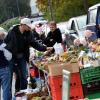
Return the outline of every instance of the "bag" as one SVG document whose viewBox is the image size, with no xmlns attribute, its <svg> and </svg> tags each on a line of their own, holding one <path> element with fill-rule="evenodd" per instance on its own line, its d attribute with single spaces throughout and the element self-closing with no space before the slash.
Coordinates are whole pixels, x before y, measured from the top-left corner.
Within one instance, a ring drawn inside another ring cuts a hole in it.
<svg viewBox="0 0 100 100">
<path fill-rule="evenodd" d="M 64 52 L 63 48 L 61 44 L 62 43 L 55 43 L 54 47 L 53 45 L 55 52 L 55 54 L 59 55 Z"/>
</svg>

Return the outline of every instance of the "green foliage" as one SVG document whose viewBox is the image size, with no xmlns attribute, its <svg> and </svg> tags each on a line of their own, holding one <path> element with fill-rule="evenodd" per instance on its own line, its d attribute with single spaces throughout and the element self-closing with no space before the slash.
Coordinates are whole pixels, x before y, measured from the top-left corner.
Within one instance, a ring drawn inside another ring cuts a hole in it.
<svg viewBox="0 0 100 100">
<path fill-rule="evenodd" d="M 98 3 L 100 3 L 100 0 L 88 0 L 89 6 L 89 7 L 94 5 Z"/>
<path fill-rule="evenodd" d="M 29 5 L 30 1 L 31 0 L 0 0 L 0 23 L 1 23 L 8 19 L 19 16 L 23 16 L 30 15 L 31 14 L 30 3 Z M 19 7 L 19 11 L 18 9 Z"/>
<path fill-rule="evenodd" d="M 13 25 L 21 23 L 20 22 L 19 18 L 14 18 L 10 19 L 1 24 L 0 27 L 2 27 L 7 30 L 9 30 L 9 28 Z"/>
<path fill-rule="evenodd" d="M 66 21 L 70 18 L 72 17 L 81 15 L 86 14 L 86 11 L 84 6 L 84 2 L 87 1 L 88 2 L 87 6 L 89 7 L 96 4 L 96 3 L 100 3 L 100 0 L 37 0 L 37 6 L 39 9 L 41 11 L 45 13 L 45 17 L 50 20 L 50 16 L 51 18 L 50 13 L 49 6 L 51 5 L 47 3 L 49 2 L 47 1 L 51 1 L 53 16 L 54 20 L 58 22 L 65 21 Z"/>
</svg>

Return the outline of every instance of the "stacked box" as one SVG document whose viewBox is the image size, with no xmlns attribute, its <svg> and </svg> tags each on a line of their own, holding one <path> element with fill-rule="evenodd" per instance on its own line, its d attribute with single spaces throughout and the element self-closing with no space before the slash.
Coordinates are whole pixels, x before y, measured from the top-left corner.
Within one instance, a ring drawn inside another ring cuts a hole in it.
<svg viewBox="0 0 100 100">
<path fill-rule="evenodd" d="M 71 77 L 70 82 L 71 80 L 70 85 L 70 100 L 74 100 L 83 99 L 84 98 L 83 93 L 81 82 L 80 78 L 80 74 L 78 73 L 71 73 Z M 58 75 L 60 76 L 49 76 L 49 81 L 51 90 L 52 98 L 54 100 L 63 100 L 61 99 L 62 97 L 62 75 Z M 66 93 L 65 94 L 66 96 Z"/>
<path fill-rule="evenodd" d="M 86 84 L 92 82 L 100 81 L 100 67 L 87 67 L 89 68 L 80 69 L 80 74 L 82 82 L 82 84 Z"/>
<path fill-rule="evenodd" d="M 67 64 L 59 63 L 50 63 L 48 64 L 49 76 L 55 76 L 62 75 L 62 70 L 65 69 L 69 71 L 72 71 L 71 66 L 72 65 L 70 65 L 66 63 Z M 66 68 L 65 66 L 66 64 Z"/>
<path fill-rule="evenodd" d="M 95 93 L 98 93 L 97 94 L 100 93 L 100 67 L 87 67 L 89 68 L 80 69 L 80 73 L 82 84 L 85 97 L 89 97 L 89 98 L 95 99 L 95 95 L 94 98 L 90 97 L 96 94 Z M 100 96 L 98 95 L 96 95 L 96 98 L 99 98 Z M 95 92 L 94 94 L 94 90 Z"/>
<path fill-rule="evenodd" d="M 81 86 L 76 88 L 71 88 L 70 91 L 70 100 L 76 100 L 83 99 L 84 98 L 83 93 L 82 87 Z"/>
<path fill-rule="evenodd" d="M 83 99 L 84 98 L 82 86 L 80 78 L 80 74 L 78 73 L 73 73 L 71 74 L 70 85 L 70 100 L 74 100 Z"/>
<path fill-rule="evenodd" d="M 61 100 L 62 96 L 62 76 L 60 75 L 58 76 L 49 76 L 49 80 L 51 91 L 52 99 L 55 100 Z"/>
<path fill-rule="evenodd" d="M 79 68 L 77 63 L 64 63 L 58 62 L 60 63 L 49 63 L 47 64 L 49 73 L 49 76 L 55 76 L 62 75 L 62 70 L 64 69 L 71 72 L 72 73 L 74 73 L 79 72 Z"/>
<path fill-rule="evenodd" d="M 100 92 L 94 92 L 96 91 L 92 92 L 91 94 L 86 95 L 86 98 L 90 99 L 94 100 L 92 99 L 96 99 L 100 100 Z"/>
</svg>

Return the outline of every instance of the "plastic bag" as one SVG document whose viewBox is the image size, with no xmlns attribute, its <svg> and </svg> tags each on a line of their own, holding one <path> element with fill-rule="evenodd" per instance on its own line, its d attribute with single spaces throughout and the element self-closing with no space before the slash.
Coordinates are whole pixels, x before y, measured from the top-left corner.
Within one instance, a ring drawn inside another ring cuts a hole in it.
<svg viewBox="0 0 100 100">
<path fill-rule="evenodd" d="M 63 48 L 61 44 L 62 43 L 55 43 L 54 47 L 53 45 L 55 52 L 55 54 L 59 55 L 64 52 Z"/>
</svg>

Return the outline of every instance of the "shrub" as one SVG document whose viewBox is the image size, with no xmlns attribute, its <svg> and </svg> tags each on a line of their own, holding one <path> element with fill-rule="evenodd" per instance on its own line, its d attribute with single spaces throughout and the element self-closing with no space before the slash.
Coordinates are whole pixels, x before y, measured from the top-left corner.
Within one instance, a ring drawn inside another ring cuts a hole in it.
<svg viewBox="0 0 100 100">
<path fill-rule="evenodd" d="M 17 16 L 16 18 L 9 19 L 0 25 L 0 27 L 2 27 L 7 30 L 9 30 L 9 29 L 12 25 L 19 24 L 20 20 Z"/>
</svg>

